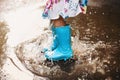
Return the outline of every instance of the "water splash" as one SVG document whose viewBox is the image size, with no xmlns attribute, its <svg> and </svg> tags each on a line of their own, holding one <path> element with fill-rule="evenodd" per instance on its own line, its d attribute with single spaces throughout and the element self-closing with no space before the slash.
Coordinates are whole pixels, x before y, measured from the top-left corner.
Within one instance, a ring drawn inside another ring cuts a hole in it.
<svg viewBox="0 0 120 80">
<path fill-rule="evenodd" d="M 116 61 L 112 61 L 113 57 L 109 54 L 114 54 L 114 50 L 115 51 L 119 50 L 113 45 L 108 42 L 102 41 L 101 40 L 94 42 L 95 41 L 90 41 L 91 28 L 89 29 L 85 29 L 86 35 L 88 35 L 82 38 L 86 40 L 79 40 L 81 36 L 79 36 L 80 33 L 77 28 L 73 28 L 75 32 L 75 36 L 72 36 L 72 47 L 74 51 L 74 57 L 75 61 L 71 61 L 57 63 L 45 61 L 47 60 L 44 58 L 44 54 L 40 51 L 45 47 L 50 47 L 47 45 L 50 45 L 52 39 L 51 35 L 51 31 L 50 31 L 48 26 L 49 24 L 49 20 L 44 20 L 40 17 L 42 10 L 41 8 L 38 8 L 39 3 L 32 4 L 32 3 L 28 5 L 23 6 L 25 7 L 24 8 L 19 6 L 14 9 L 13 8 L 15 7 L 9 8 L 10 10 L 6 11 L 1 14 L 2 16 L 3 21 L 5 21 L 9 25 L 7 26 L 10 30 L 10 32 L 6 35 L 8 36 L 8 40 L 6 44 L 7 46 L 7 50 L 5 54 L 6 54 L 8 58 L 7 59 L 2 71 L 3 80 L 5 79 L 14 80 L 30 80 L 49 79 L 45 77 L 48 77 L 54 80 L 70 80 L 75 78 L 75 80 L 84 80 L 91 79 L 95 78 L 97 80 L 100 78 L 99 77 L 105 80 L 106 78 L 106 80 L 113 79 L 109 76 L 105 77 L 111 70 L 110 66 L 114 64 L 116 65 Z M 94 26 L 95 28 L 94 30 L 96 30 L 94 34 L 97 33 L 96 27 L 95 27 L 95 23 L 92 21 L 88 21 L 89 24 L 86 26 L 92 27 L 90 26 Z M 79 21 L 79 16 L 77 21 L 74 20 L 73 23 L 76 27 L 79 27 Z M 17 72 L 17 73 L 22 76 L 17 76 L 16 73 Z M 118 71 L 119 72 L 120 71 L 116 69 L 116 71 Z M 92 20 L 90 19 L 86 18 L 89 20 Z M 85 27 L 81 27 L 81 29 L 83 28 Z M 16 71 L 16 72 L 12 72 L 14 71 L 12 70 Z M 40 77 L 43 76 L 45 76 L 44 77 Z"/>
<path fill-rule="evenodd" d="M 21 61 L 29 70 L 35 74 L 43 76 L 46 76 L 53 79 L 56 79 L 56 77 L 60 79 L 63 77 L 65 78 L 65 75 L 70 78 L 74 76 L 79 76 L 81 75 L 83 79 L 87 77 L 88 77 L 89 74 L 93 74 L 97 72 L 98 72 L 103 75 L 105 75 L 105 71 L 104 67 L 107 66 L 103 64 L 108 63 L 109 63 L 109 58 L 112 56 L 108 55 L 107 55 L 106 51 L 112 48 L 112 46 L 103 42 L 104 41 L 99 41 L 95 43 L 91 41 L 83 41 L 79 40 L 78 32 L 76 36 L 74 37 L 72 37 L 72 46 L 74 53 L 74 55 L 75 63 L 71 65 L 71 62 L 67 61 L 69 62 L 61 63 L 61 62 L 57 64 L 56 62 L 55 64 L 51 62 L 50 63 L 46 62 L 46 60 L 43 53 L 41 53 L 42 48 L 43 50 L 43 46 L 44 40 L 46 43 L 49 37 L 50 37 L 50 33 L 48 36 L 48 32 L 41 35 L 35 39 L 33 39 L 18 45 L 16 49 L 17 56 L 18 56 Z M 104 53 L 104 56 L 100 56 L 103 55 Z M 68 71 L 70 72 L 65 72 Z M 66 65 L 67 63 L 67 67 Z M 67 77 L 66 79 L 68 79 Z"/>
</svg>

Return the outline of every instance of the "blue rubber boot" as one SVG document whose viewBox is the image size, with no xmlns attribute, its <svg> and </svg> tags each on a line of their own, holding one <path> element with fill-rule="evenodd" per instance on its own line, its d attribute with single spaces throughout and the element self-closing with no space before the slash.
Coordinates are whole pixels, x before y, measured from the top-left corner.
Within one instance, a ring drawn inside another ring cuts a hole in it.
<svg viewBox="0 0 120 80">
<path fill-rule="evenodd" d="M 57 47 L 58 43 L 56 39 L 56 37 L 55 33 L 56 35 L 55 31 L 55 27 L 52 27 L 51 30 L 52 30 L 53 40 L 52 44 L 49 49 L 47 48 L 45 48 L 41 51 L 44 53 L 49 50 L 52 51 Z"/>
<path fill-rule="evenodd" d="M 57 45 L 58 47 L 58 42 L 56 38 L 56 36 L 55 27 L 52 27 L 53 40 L 53 42 L 51 46 L 51 48 L 52 52 L 55 48 L 56 50 Z"/>
<path fill-rule="evenodd" d="M 71 30 L 69 25 L 64 26 L 55 28 L 56 38 L 58 42 L 58 44 L 57 48 L 52 51 L 46 51 L 45 53 L 45 57 L 50 60 L 54 61 L 65 60 L 65 61 L 73 56 L 73 52 L 71 46 Z"/>
</svg>

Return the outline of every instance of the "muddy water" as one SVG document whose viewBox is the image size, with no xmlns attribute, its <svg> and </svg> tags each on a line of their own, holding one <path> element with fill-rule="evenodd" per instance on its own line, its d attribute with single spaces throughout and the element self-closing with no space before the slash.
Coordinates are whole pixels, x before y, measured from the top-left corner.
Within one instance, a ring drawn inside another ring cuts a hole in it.
<svg viewBox="0 0 120 80">
<path fill-rule="evenodd" d="M 1 56 L 0 63 L 1 61 L 0 66 L 1 68 L 3 64 L 2 60 L 5 59 L 5 55 L 2 53 L 4 53 L 6 49 L 5 48 L 6 38 L 7 40 L 6 35 L 8 31 L 8 30 L 5 23 L 1 22 L 0 25 L 0 36 L 1 34 L 0 39 L 0 58 Z"/>
<path fill-rule="evenodd" d="M 86 78 L 89 80 L 119 80 L 120 78 L 119 74 L 120 74 L 120 41 L 120 31 L 119 33 L 120 27 L 120 21 L 119 23 L 120 11 L 118 9 L 120 8 L 119 3 L 120 2 L 115 3 L 113 0 L 112 4 L 108 5 L 105 5 L 100 8 L 96 7 L 89 7 L 88 10 L 88 14 L 86 15 L 79 15 L 79 19 L 77 16 L 74 21 L 72 18 L 70 22 L 70 20 L 68 20 L 71 24 L 72 22 L 73 30 L 74 35 L 76 35 L 76 30 L 79 30 L 80 40 L 83 41 L 89 42 L 90 41 L 94 44 L 99 41 L 103 41 L 106 46 L 107 47 L 97 48 L 96 48 L 99 58 L 100 62 L 98 63 L 103 65 L 101 65 L 101 68 L 105 70 L 105 74 L 101 73 L 102 71 L 99 72 L 99 67 L 98 70 L 94 75 L 93 73 L 91 78 L 91 74 L 89 77 Z M 92 55 L 93 60 L 94 59 L 96 54 L 94 55 L 93 56 L 94 52 Z M 74 31 L 75 29 L 75 33 Z M 117 5 L 114 5 L 115 4 Z"/>
<path fill-rule="evenodd" d="M 92 58 L 93 59 L 97 56 L 99 56 L 100 63 L 99 61 L 98 66 L 99 64 L 101 65 L 101 69 L 99 72 L 100 66 L 98 68 L 94 74 L 87 74 L 87 76 L 86 80 L 119 80 L 120 78 L 119 73 L 120 75 L 120 61 L 119 63 L 120 57 L 120 31 L 119 33 L 120 27 L 119 19 L 120 15 L 120 11 L 117 10 L 120 8 L 118 5 L 112 5 L 106 6 L 106 5 L 100 8 L 92 7 L 90 7 L 88 9 L 88 14 L 86 15 L 79 15 L 79 19 L 77 16 L 74 21 L 71 17 L 71 22 L 69 19 L 68 22 L 72 23 L 73 29 L 73 36 L 76 35 L 76 30 L 80 31 L 79 32 L 80 37 L 79 38 L 81 41 L 85 41 L 89 43 L 89 41 L 94 44 L 99 41 L 103 41 L 103 42 L 106 47 L 101 47 L 96 48 L 97 54 L 95 51 L 95 56 L 93 51 Z M 103 69 L 104 71 L 101 70 Z"/>
<path fill-rule="evenodd" d="M 92 0 L 91 4 L 88 8 L 88 12 L 85 16 L 81 14 L 74 18 L 70 18 L 66 21 L 71 24 L 72 28 L 72 45 L 74 52 L 74 60 L 69 60 L 66 62 L 62 61 L 58 62 L 52 62 L 44 60 L 44 58 L 38 59 L 40 58 L 33 55 L 33 52 L 35 52 L 34 55 L 40 56 L 44 54 L 38 55 L 37 52 L 36 53 L 37 49 L 41 50 L 41 46 L 40 42 L 44 42 L 44 38 L 49 35 L 44 34 L 34 39 L 30 39 L 30 41 L 24 42 L 18 46 L 17 47 L 17 51 L 18 56 L 21 61 L 26 67 L 28 69 L 33 73 L 39 76 L 46 76 L 50 78 L 52 80 L 98 80 L 119 80 L 120 78 L 119 74 L 120 74 L 120 47 L 120 24 L 119 20 L 120 16 L 119 6 L 119 2 L 112 2 L 112 0 L 110 2 L 114 3 L 113 4 L 105 5 L 105 4 L 101 6 L 101 5 L 96 7 L 96 5 L 92 6 L 92 4 L 96 1 Z M 0 37 L 1 42 L 0 47 L 1 47 L 0 52 L 1 57 L 3 58 L 4 54 L 4 45 L 6 42 L 6 38 L 5 36 L 8 30 L 3 22 L 1 22 L 0 25 L 0 31 L 1 39 Z M 38 44 L 39 46 L 40 47 L 36 46 L 35 48 L 30 47 L 35 45 Z M 33 48 L 33 50 L 30 54 L 30 52 Z M 44 65 L 44 67 L 39 66 L 42 65 Z M 41 69 L 41 67 L 43 71 L 44 70 L 42 73 Z M 32 56 L 32 57 L 30 56 L 27 55 L 32 55 Z M 97 1 L 96 4 L 98 4 Z M 23 53 L 25 54 L 20 54 Z M 30 57 L 31 59 L 28 58 Z"/>
</svg>

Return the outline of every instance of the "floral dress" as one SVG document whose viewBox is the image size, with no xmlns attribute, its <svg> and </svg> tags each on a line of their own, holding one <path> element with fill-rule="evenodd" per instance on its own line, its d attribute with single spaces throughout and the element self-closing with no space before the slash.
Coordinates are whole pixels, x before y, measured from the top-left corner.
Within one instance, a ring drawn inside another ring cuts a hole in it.
<svg viewBox="0 0 120 80">
<path fill-rule="evenodd" d="M 85 13 L 86 10 L 87 0 L 80 0 L 82 1 L 78 0 L 48 0 L 46 4 L 46 6 L 44 10 L 43 15 L 44 18 L 53 19 L 58 19 L 60 15 L 61 16 L 64 18 L 71 17 L 73 17 L 79 14 L 80 13 Z"/>
</svg>

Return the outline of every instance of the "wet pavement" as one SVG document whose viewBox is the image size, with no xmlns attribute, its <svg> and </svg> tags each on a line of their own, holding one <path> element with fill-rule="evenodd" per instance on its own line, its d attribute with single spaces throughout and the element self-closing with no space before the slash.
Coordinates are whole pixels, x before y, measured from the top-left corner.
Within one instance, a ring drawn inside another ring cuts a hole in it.
<svg viewBox="0 0 120 80">
<path fill-rule="evenodd" d="M 17 47 L 19 49 L 17 55 L 18 53 L 18 57 L 22 59 L 22 60 L 21 61 L 25 64 L 27 68 L 33 72 L 34 74 L 42 76 L 46 76 L 50 78 L 52 80 L 119 80 L 120 78 L 120 24 L 119 17 L 120 19 L 120 14 L 119 7 L 120 9 L 119 2 L 114 2 L 114 4 L 103 5 L 98 7 L 94 6 L 88 6 L 88 11 L 86 15 L 81 14 L 74 18 L 71 18 L 67 19 L 67 23 L 70 23 L 72 27 L 72 33 L 73 39 L 72 41 L 74 53 L 74 60 L 69 60 L 66 62 L 62 61 L 58 62 L 54 62 L 48 61 L 45 60 L 44 64 L 38 63 L 34 63 L 34 61 L 28 64 L 27 62 L 22 61 L 23 60 L 25 60 L 19 56 L 21 56 L 19 52 L 24 50 L 24 47 L 20 48 L 22 46 L 28 45 L 28 43 L 35 43 L 36 40 L 32 41 L 33 42 L 29 41 L 27 43 L 23 43 L 23 44 Z M 5 27 L 6 25 L 2 22 L 0 22 L 0 55 L 1 59 L 0 62 L 2 62 L 5 60 L 5 55 L 4 55 L 6 39 L 6 35 L 9 30 Z M 37 69 L 40 67 L 34 64 L 44 65 L 48 67 L 47 68 L 45 67 L 46 70 L 50 70 L 48 68 L 52 69 L 50 74 L 48 73 L 47 72 L 41 75 Z M 32 64 L 33 67 L 34 65 L 36 66 L 32 68 L 30 68 L 32 67 L 27 65 Z M 22 56 L 26 57 L 27 56 L 22 55 Z M 2 63 L 1 64 L 0 66 L 2 66 Z M 55 71 L 56 69 L 56 73 Z M 57 71 L 58 69 L 58 73 Z"/>
<path fill-rule="evenodd" d="M 94 55 L 94 52 L 92 56 L 93 60 L 96 56 L 99 56 L 100 64 L 103 62 L 102 69 L 104 68 L 105 72 L 105 74 L 100 73 L 102 72 L 97 71 L 93 74 L 87 74 L 90 76 L 87 76 L 86 80 L 119 80 L 120 78 L 120 60 L 120 27 L 119 16 L 120 18 L 120 11 L 118 10 L 120 7 L 116 5 L 106 5 L 105 6 L 98 8 L 100 7 L 88 7 L 88 14 L 86 15 L 80 15 L 74 19 L 72 17 L 70 21 L 69 19 L 68 22 L 72 24 L 73 32 L 73 36 L 76 35 L 76 30 L 80 31 L 79 32 L 80 37 L 78 38 L 82 41 L 89 41 L 93 44 L 94 44 L 99 41 L 103 41 L 105 45 L 109 45 L 107 48 L 107 46 L 104 48 L 96 48 L 97 52 L 98 50 L 98 55 Z M 106 60 L 108 61 L 103 61 Z"/>
<path fill-rule="evenodd" d="M 6 41 L 6 35 L 8 31 L 8 30 L 5 24 L 0 22 L 0 62 L 1 62 L 0 66 L 1 68 L 3 64 L 2 60 L 5 59 L 5 55 L 3 54 L 5 50 L 5 46 L 4 48 Z"/>
</svg>

